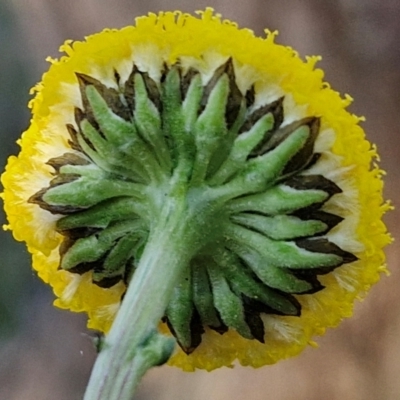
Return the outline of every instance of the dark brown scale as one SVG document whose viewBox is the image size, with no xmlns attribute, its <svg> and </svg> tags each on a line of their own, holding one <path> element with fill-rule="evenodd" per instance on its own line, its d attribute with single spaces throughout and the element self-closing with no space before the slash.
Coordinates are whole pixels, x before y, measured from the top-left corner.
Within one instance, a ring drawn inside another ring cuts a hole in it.
<svg viewBox="0 0 400 400">
<path fill-rule="evenodd" d="M 221 322 L 221 325 L 217 326 L 209 326 L 209 328 L 213 330 L 222 335 L 222 334 L 226 333 L 229 329 L 226 325 Z"/>
<path fill-rule="evenodd" d="M 68 142 L 71 147 L 71 148 L 84 154 L 84 152 L 79 143 L 78 138 L 78 133 L 74 126 L 71 124 L 67 124 L 66 127 L 71 139 Z"/>
<path fill-rule="evenodd" d="M 249 328 L 251 333 L 255 339 L 262 343 L 265 343 L 264 334 L 265 336 L 264 326 L 263 322 L 260 316 L 260 313 L 255 312 L 250 308 L 245 307 L 245 320 Z"/>
<path fill-rule="evenodd" d="M 190 325 L 191 339 L 191 344 L 190 348 L 186 349 L 183 349 L 187 355 L 193 352 L 201 343 L 202 339 L 202 335 L 205 331 L 203 326 L 201 322 L 200 316 L 197 311 L 198 310 L 194 309 Z"/>
<path fill-rule="evenodd" d="M 268 305 L 258 300 L 253 299 L 246 296 L 242 294 L 242 298 L 245 305 L 251 307 L 255 312 L 260 313 L 279 315 L 286 315 L 279 311 L 274 309 Z M 283 296 L 291 302 L 296 309 L 296 313 L 290 315 L 297 316 L 301 316 L 301 306 L 297 299 L 293 295 L 274 289 L 278 293 Z"/>
<path fill-rule="evenodd" d="M 220 316 L 220 315 L 219 311 L 215 309 L 219 323 L 219 325 L 217 326 L 212 325 L 214 326 L 209 325 L 208 327 L 213 330 L 222 335 L 222 334 L 226 333 L 229 329 L 223 322 Z"/>
<path fill-rule="evenodd" d="M 185 99 L 191 82 L 193 78 L 197 75 L 199 75 L 199 72 L 193 68 L 190 68 L 187 72 L 181 79 L 181 92 L 183 101 Z"/>
<path fill-rule="evenodd" d="M 311 157 L 311 158 L 308 163 L 305 164 L 303 169 L 308 169 L 312 167 L 318 162 L 321 157 L 321 154 L 319 153 L 314 153 Z"/>
<path fill-rule="evenodd" d="M 103 268 L 104 262 L 108 254 L 108 251 L 106 254 L 101 257 L 97 260 L 90 262 L 83 262 L 77 265 L 72 268 L 69 268 L 68 271 L 71 272 L 75 273 L 82 274 L 91 270 L 94 271 L 98 272 L 103 270 Z M 66 246 L 68 246 L 70 242 L 66 241 Z M 71 244 L 70 248 L 73 245 L 75 241 Z M 61 265 L 62 260 L 62 258 L 60 263 Z"/>
<path fill-rule="evenodd" d="M 79 75 L 77 74 L 83 107 L 83 111 L 79 107 L 75 107 L 74 112 L 75 121 L 78 127 L 81 134 L 82 134 L 81 129 L 81 122 L 86 119 L 96 130 L 99 130 L 99 126 L 97 121 L 94 115 L 86 94 L 86 87 L 88 84 L 88 80 L 93 81 L 96 80 L 85 75 Z"/>
<path fill-rule="evenodd" d="M 177 338 L 175 330 L 169 320 L 167 316 L 164 315 L 161 319 L 162 322 L 167 324 L 168 328 L 171 333 L 177 340 L 178 345 L 180 346 L 183 351 L 185 351 L 181 344 Z"/>
<path fill-rule="evenodd" d="M 160 83 L 164 83 L 168 72 L 169 72 L 170 68 L 167 63 L 164 62 L 161 70 Z"/>
<path fill-rule="evenodd" d="M 87 272 L 91 271 L 94 267 L 93 268 L 94 263 L 81 263 L 72 268 L 68 269 L 68 272 L 75 273 L 82 275 Z M 63 269 L 61 267 L 61 262 L 60 265 L 59 269 Z"/>
<path fill-rule="evenodd" d="M 190 354 L 200 345 L 201 341 L 201 336 L 204 332 L 204 328 L 201 323 L 200 318 L 196 310 L 193 312 L 192 317 L 190 324 L 191 342 L 189 346 L 184 346 L 178 339 L 174 328 L 167 317 L 165 315 L 162 319 L 163 322 L 166 323 L 170 331 L 174 336 L 177 340 L 178 344 L 181 348 L 186 354 Z"/>
<path fill-rule="evenodd" d="M 151 78 L 147 72 L 139 72 L 141 75 L 145 84 L 147 92 L 149 98 L 160 112 L 162 111 L 161 95 L 156 82 Z"/>
<path fill-rule="evenodd" d="M 79 179 L 81 176 L 77 174 L 58 174 L 50 181 L 48 189 L 68 183 L 70 183 Z"/>
<path fill-rule="evenodd" d="M 74 114 L 76 123 L 78 126 L 79 130 L 79 134 L 80 136 L 90 148 L 94 151 L 96 151 L 95 147 L 94 146 L 90 141 L 83 133 L 82 129 L 81 128 L 81 123 L 85 120 L 87 119 L 91 124 L 98 132 L 103 139 L 105 138 L 104 134 L 101 132 L 99 127 L 96 121 L 90 122 L 90 121 L 87 114 L 83 113 L 85 112 L 78 108 L 74 108 Z"/>
<path fill-rule="evenodd" d="M 46 210 L 53 214 L 59 214 L 66 215 L 73 214 L 82 210 L 82 208 L 71 206 L 50 205 L 44 202 L 41 203 L 43 204 L 36 203 L 39 204 L 41 208 Z"/>
<path fill-rule="evenodd" d="M 342 193 L 342 190 L 332 181 L 328 179 L 321 175 L 298 175 L 286 180 L 284 184 L 294 189 L 299 190 L 321 190 L 327 193 L 330 197 L 336 194 Z"/>
<path fill-rule="evenodd" d="M 316 118 L 312 117 L 308 117 L 297 121 L 295 121 L 281 128 L 275 132 L 270 138 L 267 143 L 264 144 L 262 151 L 263 154 L 274 149 L 275 148 L 289 137 L 294 131 L 303 126 L 312 124 Z"/>
<path fill-rule="evenodd" d="M 120 79 L 121 79 L 120 75 L 117 70 L 114 69 L 114 78 L 118 85 L 120 84 Z"/>
<path fill-rule="evenodd" d="M 63 257 L 72 246 L 75 243 L 76 239 L 72 237 L 68 236 L 66 236 L 61 243 L 59 249 L 59 254 L 62 260 Z"/>
<path fill-rule="evenodd" d="M 333 214 L 320 210 L 311 210 L 303 209 L 291 214 L 303 220 L 319 220 L 327 225 L 327 230 L 318 234 L 319 235 L 325 234 L 345 219 L 337 215 Z"/>
<path fill-rule="evenodd" d="M 229 79 L 229 94 L 227 102 L 225 117 L 226 119 L 228 129 L 232 126 L 238 116 L 241 106 L 243 98 L 244 98 L 237 85 L 236 80 L 232 58 L 229 58 L 226 63 L 217 68 L 214 73 L 210 80 L 204 88 L 203 95 L 200 105 L 200 113 L 205 109 L 211 93 L 221 77 L 226 73 Z"/>
<path fill-rule="evenodd" d="M 89 165 L 90 163 L 87 159 L 82 157 L 82 156 L 72 153 L 65 153 L 61 156 L 49 159 L 46 164 L 50 165 L 54 168 L 56 173 L 60 173 L 60 168 L 66 165 Z"/>
<path fill-rule="evenodd" d="M 320 126 L 320 119 L 312 117 L 305 125 L 309 125 L 310 133 L 306 142 L 300 151 L 293 156 L 288 164 L 284 167 L 283 175 L 292 174 L 300 171 L 306 168 L 309 164 L 312 159 L 314 152 L 314 147 L 315 141 L 318 135 Z"/>
<path fill-rule="evenodd" d="M 134 115 L 133 114 L 135 107 L 135 85 L 134 81 L 135 75 L 138 71 L 136 65 L 134 65 L 130 74 L 126 82 L 125 83 L 123 90 L 124 97 L 127 103 L 131 115 Z"/>
<path fill-rule="evenodd" d="M 225 117 L 227 124 L 228 130 L 233 125 L 237 118 L 239 114 L 242 104 L 244 97 L 236 83 L 236 79 L 233 62 L 231 57 L 225 65 L 226 67 L 225 72 L 229 79 L 229 93 L 226 108 Z"/>
<path fill-rule="evenodd" d="M 296 271 L 292 271 L 292 274 L 297 277 L 306 281 L 308 281 L 311 279 L 315 278 L 320 275 L 325 275 L 329 273 L 330 273 L 343 264 L 339 264 L 341 265 L 335 265 L 328 267 L 323 266 L 319 267 L 314 267 L 311 269 L 296 269 Z"/>
<path fill-rule="evenodd" d="M 200 104 L 200 113 L 203 111 L 207 104 L 210 95 L 217 83 L 224 73 L 225 71 L 225 65 L 227 64 L 223 64 L 215 70 L 213 75 L 203 90 L 203 95 Z"/>
<path fill-rule="evenodd" d="M 247 108 L 249 108 L 254 104 L 255 100 L 255 88 L 253 84 L 249 90 L 248 89 L 245 95 L 246 105 Z"/>
<path fill-rule="evenodd" d="M 126 263 L 125 268 L 125 272 L 123 278 L 123 282 L 126 284 L 124 285 L 128 285 L 133 275 L 136 268 L 135 261 L 135 260 L 132 256 Z"/>
<path fill-rule="evenodd" d="M 300 270 L 302 271 L 295 270 L 297 271 L 290 270 L 290 273 L 297 278 L 305 281 L 312 285 L 312 287 L 310 290 L 300 293 L 303 294 L 313 294 L 318 292 L 325 288 L 318 280 L 316 275 L 309 270 L 308 271 Z"/>
<path fill-rule="evenodd" d="M 270 113 L 273 115 L 274 120 L 274 124 L 272 130 L 276 130 L 281 124 L 283 122 L 284 116 L 283 102 L 284 98 L 283 97 L 269 104 L 260 107 L 255 110 L 247 116 L 245 121 L 240 129 L 239 133 L 248 132 L 261 118 Z M 251 155 L 260 155 L 265 153 L 264 148 L 266 143 L 265 138 L 253 151 Z"/>
<path fill-rule="evenodd" d="M 95 122 L 94 115 L 87 97 L 86 90 L 87 86 L 92 85 L 106 102 L 108 106 L 115 114 L 128 121 L 131 121 L 131 116 L 126 106 L 122 103 L 119 92 L 113 88 L 110 88 L 106 86 L 98 80 L 94 78 L 84 74 L 76 73 L 77 78 L 79 83 L 83 106 L 85 111 L 86 117 L 90 123 Z"/>
<path fill-rule="evenodd" d="M 264 325 L 262 320 L 260 316 L 261 313 L 268 314 L 275 313 L 273 309 L 258 301 L 242 294 L 242 300 L 244 308 L 245 320 L 250 329 L 251 332 L 255 339 L 262 343 L 265 343 L 264 337 L 265 335 Z"/>
<path fill-rule="evenodd" d="M 85 238 L 97 233 L 101 231 L 101 229 L 99 228 L 87 227 L 80 227 L 82 228 L 77 228 L 65 230 L 56 229 L 58 233 L 62 234 L 66 238 L 68 238 L 74 241 L 80 238 Z"/>
<path fill-rule="evenodd" d="M 49 188 L 45 188 L 37 192 L 28 199 L 28 203 L 35 204 L 39 206 L 43 209 L 48 211 L 53 214 L 64 214 L 62 215 L 72 214 L 82 210 L 82 208 L 75 207 L 73 206 L 53 205 L 46 203 L 43 199 L 43 195 L 47 192 Z"/>
<path fill-rule="evenodd" d="M 81 123 L 88 118 L 86 114 L 85 111 L 84 111 L 77 107 L 75 107 L 74 110 L 74 118 L 77 125 L 80 131 L 80 129 Z M 97 123 L 95 120 L 93 123 L 98 127 Z"/>
<path fill-rule="evenodd" d="M 324 238 L 320 238 L 318 239 L 300 239 L 295 241 L 297 246 L 311 252 L 315 252 L 327 254 L 333 254 L 338 256 L 343 260 L 337 266 L 347 263 L 351 263 L 359 259 L 356 256 L 349 252 L 343 250 L 335 244 Z"/>
<path fill-rule="evenodd" d="M 107 277 L 103 278 L 100 280 L 94 280 L 93 278 L 93 283 L 102 288 L 110 288 L 115 285 L 122 280 L 123 280 L 123 276 L 121 275 L 117 275 L 119 276 L 111 277 Z"/>
</svg>

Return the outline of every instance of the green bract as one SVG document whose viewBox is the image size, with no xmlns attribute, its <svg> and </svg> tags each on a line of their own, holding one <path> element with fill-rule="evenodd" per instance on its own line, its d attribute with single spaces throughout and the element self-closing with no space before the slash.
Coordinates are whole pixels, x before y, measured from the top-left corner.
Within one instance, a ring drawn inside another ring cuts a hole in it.
<svg viewBox="0 0 400 400">
<path fill-rule="evenodd" d="M 264 341 L 264 328 L 260 313 L 299 316 L 302 309 L 294 294 L 313 293 L 323 288 L 317 277 L 345 263 L 356 261 L 356 257 L 322 237 L 343 219 L 319 208 L 342 189 L 322 175 L 303 174 L 320 156 L 314 152 L 314 143 L 319 131 L 319 118 L 310 117 L 287 123 L 284 117 L 283 98 L 270 103 L 254 106 L 254 87 L 242 94 L 237 85 L 233 63 L 230 59 L 215 71 L 208 83 L 204 85 L 199 72 L 192 68 L 184 71 L 179 64 L 165 65 L 161 81 L 156 82 L 135 66 L 126 82 L 121 85 L 119 75 L 114 74 L 120 90 L 110 88 L 90 76 L 78 74 L 83 107 L 75 110 L 76 125 L 67 125 L 73 151 L 48 160 L 56 174 L 49 186 L 32 196 L 30 201 L 53 213 L 65 215 L 57 222 L 57 229 L 65 238 L 61 248 L 60 268 L 79 274 L 93 269 L 93 282 L 102 287 L 111 287 L 122 279 L 128 284 L 150 236 L 170 235 L 183 250 L 183 260 L 188 265 L 175 287 L 164 318 L 184 351 L 190 353 L 200 344 L 205 325 L 222 334 L 232 327 L 245 338 Z"/>
</svg>

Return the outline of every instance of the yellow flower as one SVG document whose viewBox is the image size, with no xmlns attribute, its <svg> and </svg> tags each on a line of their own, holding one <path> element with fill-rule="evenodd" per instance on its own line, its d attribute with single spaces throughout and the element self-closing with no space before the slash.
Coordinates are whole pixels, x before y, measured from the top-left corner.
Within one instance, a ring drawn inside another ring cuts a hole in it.
<svg viewBox="0 0 400 400">
<path fill-rule="evenodd" d="M 391 241 L 381 217 L 390 206 L 382 199 L 382 172 L 377 165 L 377 151 L 366 139 L 358 118 L 345 110 L 351 101 L 349 96 L 343 98 L 323 81 L 323 71 L 314 68 L 319 57 L 309 57 L 305 62 L 290 48 L 274 43 L 275 33 L 268 32 L 264 39 L 206 9 L 199 18 L 178 12 L 170 12 L 138 18 L 135 25 L 118 30 L 107 30 L 89 37 L 83 42 L 67 42 L 60 48 L 66 55 L 54 61 L 41 82 L 33 90 L 35 97 L 30 105 L 33 115 L 31 124 L 20 140 L 21 151 L 18 157 L 10 157 L 2 182 L 4 186 L 3 198 L 10 228 L 17 240 L 25 241 L 33 259 L 33 266 L 43 280 L 53 287 L 58 307 L 89 314 L 89 327 L 107 333 L 118 309 L 128 278 L 120 273 L 103 276 L 90 262 L 99 262 L 94 254 L 78 267 L 71 260 L 76 254 L 66 256 L 73 240 L 71 214 L 96 206 L 86 198 L 63 204 L 63 187 L 73 188 L 84 180 L 83 174 L 97 174 L 99 182 L 108 173 L 113 176 L 126 173 L 121 142 L 119 156 L 112 162 L 90 155 L 95 146 L 87 137 L 99 126 L 104 130 L 98 111 L 105 105 L 118 115 L 118 124 L 123 120 L 122 112 L 141 108 L 159 116 L 170 103 L 159 97 L 159 89 L 178 74 L 184 97 L 192 89 L 201 88 L 196 119 L 206 113 L 208 102 L 222 101 L 227 108 L 224 123 L 233 134 L 231 142 L 224 142 L 231 152 L 235 138 L 257 134 L 254 127 L 270 123 L 246 154 L 253 166 L 281 145 L 289 137 L 305 133 L 316 136 L 305 140 L 301 152 L 292 154 L 292 160 L 274 181 L 273 188 L 251 189 L 245 200 L 236 197 L 229 207 L 235 226 L 227 227 L 224 235 L 228 242 L 211 257 L 214 267 L 207 266 L 216 308 L 222 321 L 220 329 L 191 328 L 199 337 L 185 345 L 185 330 L 174 324 L 174 310 L 168 314 L 168 323 L 185 351 L 179 349 L 168 362 L 187 370 L 201 368 L 209 370 L 232 363 L 237 359 L 243 365 L 258 367 L 298 354 L 313 338 L 352 314 L 354 301 L 363 297 L 385 269 L 383 248 Z M 222 142 L 211 143 L 207 137 L 196 142 L 198 153 L 180 148 L 179 138 L 173 146 L 168 141 L 176 138 L 151 137 L 151 132 L 157 122 L 142 129 L 150 134 L 143 140 L 146 146 L 153 140 L 162 140 L 161 146 L 153 145 L 159 154 L 142 159 L 130 179 L 138 184 L 132 189 L 137 199 L 147 182 L 163 182 L 161 166 L 167 169 L 174 163 L 175 144 L 179 157 L 198 157 L 192 172 L 198 181 L 216 185 L 228 182 L 235 172 L 235 157 L 229 165 Z M 218 300 L 222 283 L 231 282 L 224 290 L 236 301 L 244 300 L 243 291 L 231 285 L 236 280 L 221 276 L 220 265 L 227 267 L 230 261 L 235 265 L 246 263 L 257 276 L 257 283 L 270 280 L 274 293 L 291 302 L 296 311 L 263 310 L 259 312 L 251 301 L 243 306 L 245 322 L 230 317 Z M 281 281 L 269 275 L 283 272 L 271 261 L 261 270 L 254 257 L 264 257 L 263 246 L 268 243 L 273 250 L 281 238 L 289 242 L 281 248 L 290 253 L 290 246 L 320 255 L 312 273 L 299 261 L 293 260 L 295 272 L 283 260 L 285 278 Z M 258 192 L 268 194 L 266 202 L 273 203 L 275 196 L 282 202 L 293 192 L 306 192 L 317 197 L 295 206 L 268 211 L 268 205 L 249 207 Z M 91 225 L 79 238 L 102 241 L 100 233 L 94 238 Z M 107 181 L 107 190 L 121 191 L 121 196 L 128 196 L 122 184 L 118 187 Z M 294 224 L 304 230 L 297 234 L 278 233 L 284 228 L 297 230 Z M 201 150 L 211 153 L 206 164 L 201 164 Z M 289 281 L 304 288 L 284 291 Z M 210 157 L 217 152 L 226 156 L 222 163 Z M 155 160 L 158 164 L 153 176 L 148 166 Z M 140 115 L 135 115 L 136 130 L 141 131 Z M 174 129 L 174 120 L 159 122 Z M 140 258 L 140 244 L 136 242 L 135 257 Z M 162 153 L 163 146 L 171 150 L 173 155 Z M 160 323 L 160 330 L 169 331 L 166 323 Z M 269 237 L 270 242 L 262 242 L 261 233 Z M 249 171 L 241 184 L 248 185 Z M 130 98 L 127 93 L 130 89 L 137 90 Z M 100 146 L 104 137 L 96 136 Z M 263 114 L 254 117 L 264 107 Z M 255 313 L 245 314 L 249 308 Z"/>
</svg>

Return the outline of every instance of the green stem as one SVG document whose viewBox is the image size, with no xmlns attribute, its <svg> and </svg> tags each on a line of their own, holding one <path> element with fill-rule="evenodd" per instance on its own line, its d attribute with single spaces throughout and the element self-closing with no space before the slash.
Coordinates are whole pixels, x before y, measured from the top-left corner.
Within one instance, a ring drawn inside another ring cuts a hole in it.
<svg viewBox="0 0 400 400">
<path fill-rule="evenodd" d="M 120 309 L 109 333 L 106 337 L 100 353 L 96 361 L 87 389 L 84 400 L 130 400 L 141 377 L 150 367 L 161 364 L 167 360 L 172 352 L 175 341 L 156 333 L 157 327 L 165 312 L 166 307 L 169 302 L 172 292 L 182 273 L 188 265 L 191 257 L 191 250 L 188 245 L 187 237 L 192 232 L 185 218 L 186 210 L 186 204 L 183 196 L 178 199 L 172 198 L 166 203 L 158 220 L 157 225 L 153 227 L 150 237 L 138 266 L 130 283 Z"/>
</svg>

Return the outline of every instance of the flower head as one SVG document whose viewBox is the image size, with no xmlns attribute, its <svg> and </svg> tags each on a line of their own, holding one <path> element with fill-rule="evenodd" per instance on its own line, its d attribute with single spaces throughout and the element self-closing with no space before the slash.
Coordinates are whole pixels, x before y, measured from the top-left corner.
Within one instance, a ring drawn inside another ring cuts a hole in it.
<svg viewBox="0 0 400 400">
<path fill-rule="evenodd" d="M 299 353 L 316 336 L 352 314 L 354 299 L 362 297 L 385 269 L 383 247 L 391 241 L 380 218 L 389 207 L 382 199 L 382 171 L 376 166 L 377 152 L 364 137 L 359 118 L 346 111 L 350 98 L 342 98 L 323 81 L 323 71 L 314 68 L 317 56 L 302 61 L 292 49 L 275 44 L 273 32 L 263 39 L 206 9 L 199 18 L 181 13 L 162 13 L 137 19 L 136 26 L 104 31 L 81 42 L 66 42 L 60 49 L 67 54 L 53 63 L 35 90 L 36 95 L 31 104 L 33 116 L 31 125 L 21 138 L 19 157 L 11 157 L 2 178 L 6 213 L 15 238 L 26 242 L 39 276 L 54 288 L 57 306 L 89 314 L 89 327 L 107 332 L 133 274 L 164 203 L 180 190 L 187 199 L 187 213 L 192 227 L 181 238 L 187 249 L 189 263 L 173 294 L 159 328 L 174 334 L 181 348 L 169 362 L 186 370 L 197 368 L 213 369 L 238 359 L 243 365 L 262 366 Z"/>
</svg>

